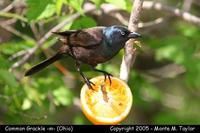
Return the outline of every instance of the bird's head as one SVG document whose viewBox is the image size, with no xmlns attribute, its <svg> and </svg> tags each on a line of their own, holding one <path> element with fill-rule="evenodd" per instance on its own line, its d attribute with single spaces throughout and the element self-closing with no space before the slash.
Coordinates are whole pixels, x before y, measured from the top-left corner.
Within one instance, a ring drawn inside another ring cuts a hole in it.
<svg viewBox="0 0 200 133">
<path fill-rule="evenodd" d="M 126 27 L 120 26 L 109 26 L 111 27 L 106 27 L 103 31 L 104 36 L 106 40 L 106 43 L 111 46 L 118 47 L 122 47 L 120 48 L 124 47 L 124 46 L 127 40 L 128 41 L 129 39 L 133 39 L 136 38 L 141 37 L 141 35 L 135 32 L 130 32 Z"/>
</svg>

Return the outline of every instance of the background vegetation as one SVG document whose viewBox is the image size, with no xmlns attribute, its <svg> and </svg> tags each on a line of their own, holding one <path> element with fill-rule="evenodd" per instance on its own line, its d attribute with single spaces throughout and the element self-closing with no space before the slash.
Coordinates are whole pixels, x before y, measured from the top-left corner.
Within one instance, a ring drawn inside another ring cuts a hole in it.
<svg viewBox="0 0 200 133">
<path fill-rule="evenodd" d="M 78 29 L 100 25 L 106 26 L 116 24 L 127 25 L 132 5 L 132 0 L 29 0 L 1 0 L 0 3 L 0 101 L 0 124 L 91 124 L 85 117 L 81 111 L 79 103 L 79 95 L 83 82 L 80 76 L 75 69 L 73 60 L 69 58 L 65 59 L 30 77 L 24 77 L 24 72 L 33 65 L 54 54 L 61 45 L 56 36 L 51 35 L 51 29 L 57 30 Z M 200 47 L 199 43 L 200 35 L 200 23 L 196 22 L 185 21 L 184 17 L 172 13 L 166 10 L 157 10 L 154 8 L 143 8 L 141 18 L 141 22 L 139 25 L 139 32 L 144 36 L 141 40 L 141 48 L 137 49 L 138 55 L 131 71 L 130 78 L 128 83 L 133 92 L 133 109 L 126 120 L 121 124 L 200 124 Z M 200 17 L 200 0 L 155 0 L 173 9 L 179 9 Z M 107 63 L 97 66 L 101 69 L 111 72 L 114 76 L 119 76 L 120 65 L 123 54 L 123 49 L 117 56 Z M 86 74 L 90 77 L 95 77 L 98 73 L 85 69 Z M 30 59 L 24 60 L 27 55 L 30 55 Z M 90 2 L 90 5 L 85 8 L 83 7 Z M 59 27 L 60 23 L 65 25 Z M 93 10 L 88 11 L 91 7 Z"/>
</svg>

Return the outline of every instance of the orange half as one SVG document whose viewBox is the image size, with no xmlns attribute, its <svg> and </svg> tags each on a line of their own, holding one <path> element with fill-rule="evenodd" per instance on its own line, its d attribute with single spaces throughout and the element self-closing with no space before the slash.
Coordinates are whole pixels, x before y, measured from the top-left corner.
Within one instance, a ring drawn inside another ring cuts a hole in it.
<svg viewBox="0 0 200 133">
<path fill-rule="evenodd" d="M 95 85 L 96 86 L 92 85 L 94 90 L 88 88 L 86 84 L 82 87 L 80 96 L 81 104 L 83 112 L 90 121 L 94 124 L 111 124 L 111 125 L 120 123 L 123 119 L 124 120 L 129 113 L 131 109 L 132 105 L 132 94 L 130 89 L 128 85 L 123 81 L 118 78 L 115 77 L 111 77 L 111 82 L 112 80 L 111 86 L 109 80 L 104 81 L 104 76 L 100 76 L 94 78 L 89 81 L 92 81 Z"/>
</svg>

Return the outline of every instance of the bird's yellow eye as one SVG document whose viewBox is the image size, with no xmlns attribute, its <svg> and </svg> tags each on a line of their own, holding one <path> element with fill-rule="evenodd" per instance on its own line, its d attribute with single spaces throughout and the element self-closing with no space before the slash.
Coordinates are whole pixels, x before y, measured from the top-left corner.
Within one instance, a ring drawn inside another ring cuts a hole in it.
<svg viewBox="0 0 200 133">
<path fill-rule="evenodd" d="M 124 36 L 125 34 L 125 32 L 123 31 L 121 31 L 121 35 Z"/>
</svg>

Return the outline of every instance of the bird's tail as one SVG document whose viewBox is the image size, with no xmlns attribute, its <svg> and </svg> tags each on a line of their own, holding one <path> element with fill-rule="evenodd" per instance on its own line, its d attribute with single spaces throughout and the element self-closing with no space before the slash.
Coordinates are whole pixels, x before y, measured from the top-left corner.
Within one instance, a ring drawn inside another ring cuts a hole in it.
<svg viewBox="0 0 200 133">
<path fill-rule="evenodd" d="M 34 66 L 27 71 L 26 70 L 25 76 L 28 76 L 33 74 L 45 68 L 49 65 L 55 62 L 63 57 L 63 54 L 62 53 L 58 53 L 56 54 L 50 58 L 45 60 L 42 62 Z"/>
</svg>

